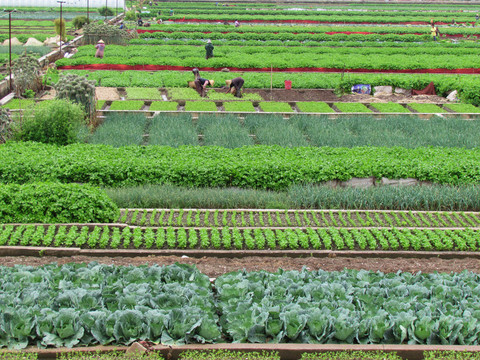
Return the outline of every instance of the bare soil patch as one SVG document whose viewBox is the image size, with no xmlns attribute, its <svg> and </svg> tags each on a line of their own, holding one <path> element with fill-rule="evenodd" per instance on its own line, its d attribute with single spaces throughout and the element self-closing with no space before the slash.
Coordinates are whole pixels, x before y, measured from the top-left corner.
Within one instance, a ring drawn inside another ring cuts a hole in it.
<svg viewBox="0 0 480 360">
<path fill-rule="evenodd" d="M 38 266 L 52 263 L 56 263 L 60 265 L 68 263 L 87 263 L 93 261 L 105 264 L 124 265 L 141 265 L 148 264 L 169 265 L 176 262 L 188 264 L 194 264 L 209 277 L 216 277 L 229 272 L 239 270 L 255 271 L 264 270 L 275 273 L 278 269 L 291 270 L 300 270 L 305 267 L 310 270 L 316 270 L 321 269 L 329 271 L 339 271 L 345 269 L 359 269 L 387 272 L 396 272 L 400 270 L 406 272 L 416 272 L 421 271 L 426 273 L 439 272 L 460 272 L 464 270 L 480 273 L 480 263 L 477 259 L 467 258 L 441 259 L 432 257 L 427 259 L 407 258 L 394 259 L 390 258 L 335 257 L 323 258 L 295 258 L 255 257 L 233 258 L 221 258 L 213 257 L 193 258 L 174 256 L 119 257 L 102 257 L 94 258 L 85 256 L 59 257 L 46 256 L 42 257 L 16 256 L 0 257 L 0 265 L 4 266 L 23 265 Z"/>
<path fill-rule="evenodd" d="M 120 100 L 120 96 L 117 90 L 117 88 L 111 87 L 96 87 L 96 97 L 98 100 L 102 100 L 111 101 Z"/>
</svg>

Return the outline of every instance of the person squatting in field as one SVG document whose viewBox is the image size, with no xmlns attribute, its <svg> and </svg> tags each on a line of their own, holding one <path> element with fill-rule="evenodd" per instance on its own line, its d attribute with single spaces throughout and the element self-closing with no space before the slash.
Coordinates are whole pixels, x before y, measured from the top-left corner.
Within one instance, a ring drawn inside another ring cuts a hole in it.
<svg viewBox="0 0 480 360">
<path fill-rule="evenodd" d="M 213 52 L 214 48 L 213 43 L 212 45 L 210 38 L 207 42 L 206 46 L 205 44 L 206 55 L 206 59 L 213 57 Z"/>
<path fill-rule="evenodd" d="M 199 94 L 201 97 L 205 97 L 207 92 L 206 88 L 209 84 L 209 86 L 213 86 L 214 84 L 214 80 L 208 80 L 204 78 L 199 77 L 194 82 L 196 90 Z"/>
<path fill-rule="evenodd" d="M 241 88 L 243 87 L 244 83 L 244 79 L 240 77 L 238 77 L 231 80 L 226 80 L 226 83 L 229 87 L 227 91 L 227 93 L 231 93 L 235 95 L 233 96 L 240 97 L 238 98 L 242 97 Z"/>
<path fill-rule="evenodd" d="M 106 46 L 103 40 L 99 40 L 96 46 L 95 47 L 97 50 L 95 54 L 95 57 L 103 59 L 104 54 L 104 50 Z"/>
</svg>

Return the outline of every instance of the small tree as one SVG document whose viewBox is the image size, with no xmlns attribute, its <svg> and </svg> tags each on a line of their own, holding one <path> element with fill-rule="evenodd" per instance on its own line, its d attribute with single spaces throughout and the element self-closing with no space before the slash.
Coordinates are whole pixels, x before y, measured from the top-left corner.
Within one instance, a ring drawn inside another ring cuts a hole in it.
<svg viewBox="0 0 480 360">
<path fill-rule="evenodd" d="M 55 31 L 57 35 L 60 35 L 61 41 L 65 41 L 66 39 L 66 24 L 65 19 L 62 18 L 61 23 L 59 18 L 54 20 Z"/>
<path fill-rule="evenodd" d="M 85 16 L 78 16 L 74 18 L 72 22 L 75 29 L 81 29 L 85 24 L 89 24 L 90 22 L 90 20 Z"/>
<path fill-rule="evenodd" d="M 15 92 L 17 97 L 21 97 L 25 92 L 26 90 L 30 89 L 36 92 L 42 89 L 42 79 L 40 66 L 37 60 L 34 56 L 25 54 L 13 61 L 12 70 L 13 75 L 14 73 L 14 78 Z"/>
<path fill-rule="evenodd" d="M 95 89 L 96 81 L 90 81 L 85 77 L 70 73 L 65 74 L 61 74 L 58 82 L 54 86 L 56 93 L 56 98 L 61 99 L 67 99 L 73 102 L 80 104 L 88 117 L 93 118 L 96 113 L 96 106 Z"/>
<path fill-rule="evenodd" d="M 103 7 L 98 8 L 98 11 L 101 16 L 113 16 L 114 14 L 113 10 L 105 6 Z"/>
</svg>

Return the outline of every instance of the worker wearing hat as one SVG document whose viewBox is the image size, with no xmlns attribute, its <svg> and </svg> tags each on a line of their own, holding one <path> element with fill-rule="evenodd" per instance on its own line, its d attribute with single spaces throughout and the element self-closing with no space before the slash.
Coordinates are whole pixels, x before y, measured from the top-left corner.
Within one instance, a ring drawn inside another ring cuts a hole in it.
<svg viewBox="0 0 480 360">
<path fill-rule="evenodd" d="M 205 44 L 206 55 L 206 59 L 213 57 L 213 53 L 214 47 L 210 39 L 207 42 L 206 46 Z"/>
<path fill-rule="evenodd" d="M 206 95 L 206 86 L 213 86 L 214 84 L 214 80 L 209 80 L 200 77 L 195 80 L 195 87 L 197 91 L 200 95 L 201 97 L 205 97 Z"/>
<path fill-rule="evenodd" d="M 244 79 L 240 77 L 238 77 L 231 80 L 226 80 L 226 83 L 229 88 L 228 87 L 227 93 L 229 92 L 233 94 L 237 97 L 242 97 L 241 90 L 244 84 Z"/>
<path fill-rule="evenodd" d="M 103 40 L 99 40 L 96 46 L 95 47 L 97 50 L 95 56 L 95 57 L 103 59 L 104 54 L 105 44 Z"/>
</svg>

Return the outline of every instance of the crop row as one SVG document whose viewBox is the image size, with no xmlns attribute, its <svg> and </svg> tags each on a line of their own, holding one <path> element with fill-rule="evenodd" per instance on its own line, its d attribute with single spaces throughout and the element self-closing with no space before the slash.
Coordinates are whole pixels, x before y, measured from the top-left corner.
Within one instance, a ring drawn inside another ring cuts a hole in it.
<svg viewBox="0 0 480 360">
<path fill-rule="evenodd" d="M 368 41 L 372 42 L 377 41 L 402 42 L 404 46 L 408 48 L 407 43 L 425 41 L 431 39 L 428 34 L 419 35 L 411 34 L 348 34 L 302 33 L 296 34 L 283 32 L 281 33 L 257 33 L 253 32 L 243 33 L 236 32 L 230 33 L 208 33 L 193 31 L 187 32 L 180 31 L 176 32 L 165 32 L 143 33 L 139 35 L 139 39 L 171 39 L 194 40 L 209 38 L 209 39 L 221 41 L 222 46 L 235 44 L 223 42 L 223 40 L 228 41 L 240 40 L 245 41 L 256 41 L 258 46 L 263 45 L 257 41 L 271 41 L 276 40 L 287 42 L 288 41 L 309 42 L 309 45 L 316 46 L 332 45 L 327 42 L 334 41 L 355 41 L 364 42 Z M 365 44 L 357 44 L 359 52 L 363 52 L 361 46 Z M 134 44 L 138 42 L 134 40 L 129 43 Z M 415 45 L 413 49 L 419 49 Z M 395 48 L 389 50 L 393 52 Z M 290 43 L 286 43 L 289 47 Z M 369 49 L 370 53 L 373 50 Z"/>
<path fill-rule="evenodd" d="M 387 274 L 380 272 L 345 270 L 340 272 L 312 271 L 279 271 L 275 273 L 238 271 L 220 276 L 215 281 L 213 289 L 208 277 L 192 266 L 177 264 L 165 267 L 100 265 L 95 263 L 83 264 L 50 265 L 38 267 L 20 266 L 0 268 L 0 299 L 2 338 L 1 346 L 21 350 L 29 345 L 62 347 L 97 345 L 128 345 L 139 339 L 167 345 L 182 345 L 188 343 L 240 342 L 263 343 L 295 343 L 426 344 L 477 345 L 480 329 L 474 315 L 479 303 L 479 275 L 468 272 L 444 274 L 403 273 Z"/>
<path fill-rule="evenodd" d="M 301 33 L 319 34 L 326 33 L 334 33 L 347 32 L 351 33 L 360 32 L 383 34 L 425 34 L 430 35 L 430 27 L 393 26 L 383 27 L 375 26 L 363 26 L 360 28 L 357 26 L 336 26 L 333 28 L 330 26 L 292 26 L 284 27 L 264 25 L 260 26 L 252 25 L 236 27 L 222 25 L 210 24 L 167 24 L 157 25 L 153 24 L 148 28 L 144 30 L 149 31 L 176 32 L 188 31 L 186 32 L 201 32 L 214 34 L 217 33 L 279 33 L 290 33 L 294 34 Z M 449 27 L 441 26 L 441 34 L 479 35 L 480 31 L 478 27 Z"/>
<path fill-rule="evenodd" d="M 267 73 L 246 72 L 242 74 L 235 72 L 211 72 L 201 71 L 202 76 L 209 79 L 215 79 L 216 84 L 224 84 L 225 80 L 240 76 L 244 78 L 246 88 L 270 88 L 271 80 L 273 88 L 284 88 L 286 79 L 292 80 L 292 87 L 302 89 L 315 89 L 320 88 L 327 89 L 338 88 L 343 91 L 350 92 L 352 86 L 356 84 L 369 84 L 373 86 L 386 85 L 410 89 L 423 89 L 433 80 L 437 94 L 443 96 L 453 89 L 457 89 L 462 100 L 473 104 L 480 105 L 480 101 L 477 95 L 480 91 L 480 86 L 475 76 L 467 75 L 415 74 L 351 74 L 347 73 L 341 78 L 339 74 L 321 73 L 291 73 L 287 74 L 275 72 L 271 75 Z M 82 76 L 89 74 L 89 80 L 96 80 L 100 86 L 110 87 L 185 87 L 187 81 L 192 81 L 192 74 L 185 71 L 158 71 L 153 73 L 129 70 L 120 72 L 120 71 L 99 70 L 92 72 L 81 70 L 69 70 L 64 72 L 74 73 Z M 53 74 L 50 83 L 58 81 L 58 75 Z"/>
<path fill-rule="evenodd" d="M 294 112 L 317 113 L 333 113 L 337 112 L 346 113 L 371 113 L 375 112 L 390 113 L 411 113 L 410 109 L 418 113 L 430 113 L 434 114 L 451 112 L 470 113 L 480 113 L 480 109 L 470 104 L 447 104 L 442 107 L 435 104 L 415 103 L 409 103 L 406 108 L 404 105 L 396 103 L 374 103 L 370 104 L 352 103 L 334 103 L 335 108 L 324 102 L 297 102 L 292 110 L 291 102 L 258 102 L 258 112 L 275 112 L 290 113 Z M 207 98 L 214 101 L 186 101 L 183 110 L 188 111 L 215 111 L 240 112 L 256 112 L 255 105 L 249 101 L 240 101 L 232 95 L 220 92 L 210 91 Z M 102 106 L 106 103 L 103 101 L 97 105 L 97 110 L 133 110 L 156 111 L 177 111 L 179 103 L 172 101 L 163 102 L 159 101 L 155 101 L 148 105 L 139 100 L 125 101 L 114 101 L 109 105 Z M 201 100 L 200 95 L 192 90 L 192 94 L 186 95 L 184 99 L 194 98 L 198 100 Z M 244 98 L 246 99 L 260 95 L 253 94 L 245 94 Z M 16 107 L 11 107 L 7 103 L 4 107 L 13 109 Z M 146 95 L 143 99 L 149 99 Z"/>
<path fill-rule="evenodd" d="M 90 64 L 158 65 L 193 67 L 207 67 L 220 68 L 224 67 L 247 68 L 276 68 L 280 69 L 291 68 L 309 68 L 368 69 L 392 70 L 407 69 L 444 69 L 477 68 L 478 64 L 472 55 L 463 53 L 452 55 L 448 50 L 443 54 L 438 54 L 439 50 L 428 48 L 399 49 L 381 48 L 336 48 L 316 47 L 308 48 L 308 52 L 303 48 L 268 47 L 268 50 L 260 46 L 246 47 L 233 46 L 219 47 L 215 51 L 214 58 L 205 59 L 203 47 L 184 45 L 171 46 L 167 45 L 157 46 L 133 45 L 126 47 L 114 45 L 109 46 L 103 59 L 94 58 L 95 50 L 92 44 L 78 48 L 78 52 L 74 57 L 61 59 L 56 62 L 57 66 L 74 66 Z M 351 54 L 360 52 L 363 56 L 351 57 L 344 54 Z M 286 54 L 295 56 L 287 57 Z M 429 53 L 434 52 L 435 56 Z"/>
<path fill-rule="evenodd" d="M 261 145 L 231 149 L 216 147 L 187 146 L 176 148 L 161 146 L 115 148 L 103 145 L 75 144 L 67 146 L 58 146 L 49 144 L 9 142 L 0 148 L 0 182 L 6 183 L 24 183 L 34 181 L 57 181 L 65 183 L 77 182 L 108 186 L 118 186 L 148 184 L 170 184 L 205 187 L 232 187 L 280 190 L 297 183 L 319 183 L 331 180 L 346 180 L 356 177 L 369 177 L 395 179 L 410 178 L 447 184 L 477 184 L 480 180 L 479 168 L 480 149 L 438 148 L 426 148 L 420 147 L 415 149 L 374 147 L 339 148 L 319 147 L 286 148 Z"/>
<path fill-rule="evenodd" d="M 294 12 L 289 15 L 267 15 L 227 14 L 220 13 L 212 14 L 193 13 L 189 11 L 189 14 L 181 14 L 177 13 L 168 20 L 187 21 L 192 21 L 197 20 L 217 22 L 232 21 L 232 16 L 240 22 L 244 21 L 248 22 L 251 21 L 261 23 L 265 22 L 270 23 L 295 22 L 304 23 L 346 23 L 391 24 L 418 22 L 428 25 L 431 17 L 428 15 L 416 13 L 418 17 L 404 16 L 394 13 L 388 16 L 386 12 L 374 13 L 378 16 L 368 15 L 361 16 L 356 12 L 342 12 L 341 15 L 337 13 L 330 15 L 317 14 L 309 15 L 298 15 Z M 456 14 L 454 17 L 457 22 L 474 23 L 476 18 L 473 14 L 465 15 Z M 438 16 L 435 13 L 435 21 L 447 23 L 451 23 L 452 19 L 452 15 L 444 16 Z"/>
<path fill-rule="evenodd" d="M 370 211 L 346 211 L 324 210 L 319 211 L 305 210 L 280 210 L 272 211 L 250 210 L 203 210 L 189 209 L 171 210 L 167 209 L 159 210 L 149 210 L 139 209 L 127 210 L 123 209 L 119 221 L 126 224 L 144 226 L 207 227 L 305 227 L 313 226 L 318 227 L 448 227 L 480 227 L 480 213 L 450 212 L 440 212 L 384 211 L 380 212 Z"/>
<path fill-rule="evenodd" d="M 233 228 L 155 228 L 125 227 L 95 226 L 92 230 L 89 226 L 23 225 L 1 225 L 0 230 L 0 246 L 76 247 L 94 249 L 199 249 L 222 250 L 356 250 L 455 251 L 478 251 L 480 247 L 480 231 L 472 229 L 445 230 L 437 229 L 422 229 L 376 228 L 372 229 L 318 228 L 295 229 Z"/>
</svg>

